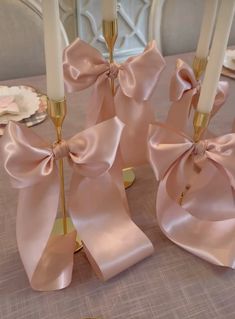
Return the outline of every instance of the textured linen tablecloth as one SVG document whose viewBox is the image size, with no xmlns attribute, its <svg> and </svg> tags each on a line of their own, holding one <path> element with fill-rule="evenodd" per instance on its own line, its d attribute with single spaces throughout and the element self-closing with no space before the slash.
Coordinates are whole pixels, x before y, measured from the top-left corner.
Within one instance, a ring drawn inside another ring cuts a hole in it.
<svg viewBox="0 0 235 319">
<path fill-rule="evenodd" d="M 235 270 L 226 269 L 212 265 L 188 253 L 172 243 L 162 234 L 157 224 L 155 214 L 155 201 L 157 186 L 151 169 L 147 166 L 136 169 L 136 182 L 127 192 L 130 208 L 134 220 L 154 243 L 156 249 L 154 255 L 105 283 L 96 278 L 83 252 L 75 255 L 75 260 L 72 283 L 69 287 L 61 291 L 40 293 L 33 291 L 30 287 L 17 250 L 15 234 L 15 225 L 17 201 L 17 191 L 11 188 L 6 174 L 1 167 L 0 174 L 0 319 L 81 319 L 87 317 L 97 317 L 105 319 L 152 319 L 182 319 L 187 318 L 200 319 L 235 318 Z M 77 94 L 68 95 L 68 113 L 64 127 L 64 137 L 69 137 L 84 127 L 85 109 L 86 101 L 91 91 L 87 90 Z M 153 98 L 156 115 L 159 119 L 163 120 L 169 107 L 169 101 L 168 94 L 170 77 L 174 69 L 177 56 L 167 57 L 167 65 Z M 231 86 L 229 98 L 219 115 L 212 123 L 217 132 L 229 132 L 235 112 L 235 82 L 229 81 Z M 45 92 L 45 76 L 36 77 L 2 82 L 3 85 L 31 85 Z M 54 129 L 49 119 L 42 124 L 31 128 L 41 135 L 53 141 L 55 137 Z M 191 62 L 192 54 L 180 55 L 186 61 Z M 66 166 L 66 184 L 68 187 L 69 171 Z"/>
</svg>

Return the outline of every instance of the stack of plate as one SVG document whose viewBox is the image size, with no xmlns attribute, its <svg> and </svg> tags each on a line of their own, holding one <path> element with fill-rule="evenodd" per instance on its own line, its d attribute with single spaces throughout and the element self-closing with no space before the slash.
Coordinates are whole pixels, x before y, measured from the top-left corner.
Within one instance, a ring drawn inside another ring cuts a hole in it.
<svg viewBox="0 0 235 319">
<path fill-rule="evenodd" d="M 47 115 L 46 110 L 47 107 L 46 96 L 37 92 L 34 88 L 26 86 L 14 86 L 10 87 L 6 86 L 0 86 L 0 102 L 2 101 L 0 108 L 0 135 L 2 135 L 5 127 L 9 121 L 23 122 L 29 127 L 40 123 L 45 120 Z M 14 111 L 8 111 L 4 111 L 4 100 L 7 103 L 11 102 L 15 105 Z"/>
</svg>

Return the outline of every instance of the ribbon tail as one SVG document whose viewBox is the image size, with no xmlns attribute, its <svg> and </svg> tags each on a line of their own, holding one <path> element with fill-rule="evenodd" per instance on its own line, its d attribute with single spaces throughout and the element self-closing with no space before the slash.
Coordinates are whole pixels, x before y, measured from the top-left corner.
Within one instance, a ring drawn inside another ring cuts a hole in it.
<svg viewBox="0 0 235 319">
<path fill-rule="evenodd" d="M 182 183 L 177 183 L 176 176 L 179 169 L 176 164 L 175 166 L 171 168 L 159 185 L 156 202 L 157 216 L 159 225 L 164 234 L 173 242 L 191 253 L 216 265 L 227 267 L 235 268 L 235 243 L 233 239 L 235 230 L 235 219 L 223 219 L 222 216 L 220 220 L 205 220 L 204 212 L 208 215 L 211 214 L 213 218 L 213 212 L 204 211 L 203 206 L 203 203 L 198 200 L 194 203 L 194 208 L 197 209 L 197 214 L 193 215 L 191 211 L 186 210 L 187 204 L 182 206 L 178 203 L 180 193 L 173 195 L 176 189 L 183 189 Z M 216 202 L 213 209 L 216 210 Z M 186 197 L 184 201 L 188 201 Z"/>
<path fill-rule="evenodd" d="M 57 174 L 54 170 L 51 175 L 47 177 L 44 181 L 32 186 L 20 190 L 16 224 L 17 240 L 20 255 L 31 285 L 34 290 L 45 291 L 55 290 L 64 288 L 70 284 L 73 264 L 73 255 L 75 243 L 76 232 L 63 236 L 54 236 L 50 237 L 57 212 L 59 197 L 59 183 Z"/>
<path fill-rule="evenodd" d="M 195 90 L 191 89 L 184 93 L 181 99 L 177 101 L 173 101 L 173 102 L 168 113 L 167 119 L 166 120 L 166 124 L 169 125 L 182 132 L 187 132 L 187 126 L 192 106 L 192 100 L 195 94 Z"/>
<path fill-rule="evenodd" d="M 83 242 L 85 251 L 90 262 L 95 272 L 101 279 L 106 280 L 114 276 L 140 261 L 153 253 L 153 247 L 151 242 L 145 235 L 132 221 L 127 213 L 121 197 L 120 192 L 110 173 L 106 172 L 105 174 L 94 179 L 80 176 L 75 171 L 72 180 L 70 198 L 70 214 L 74 224 Z"/>
<path fill-rule="evenodd" d="M 88 104 L 87 117 L 87 127 L 90 127 L 95 124 L 102 122 L 111 118 L 115 116 L 114 107 L 114 101 L 110 87 L 109 80 L 108 78 L 104 78 L 105 75 L 102 75 L 97 81 L 94 86 L 94 87 L 91 98 Z"/>
<path fill-rule="evenodd" d="M 147 145 L 148 131 L 149 124 L 154 122 L 155 117 L 151 106 L 148 101 L 137 101 L 124 95 L 120 89 L 115 98 L 116 112 L 117 116 L 126 124 L 124 128 L 120 143 L 120 147 L 124 165 L 124 167 L 129 167 L 133 166 L 136 167 L 148 163 L 148 149 Z"/>
</svg>

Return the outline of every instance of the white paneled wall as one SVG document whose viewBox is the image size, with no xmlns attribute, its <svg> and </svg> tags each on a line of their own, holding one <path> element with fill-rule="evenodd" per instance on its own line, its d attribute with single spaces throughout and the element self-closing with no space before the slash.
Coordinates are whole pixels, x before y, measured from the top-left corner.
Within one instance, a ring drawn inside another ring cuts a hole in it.
<svg viewBox="0 0 235 319">
<path fill-rule="evenodd" d="M 150 9 L 152 0 L 118 0 L 118 16 L 119 34 L 115 52 L 116 58 L 121 58 L 141 52 L 148 42 L 148 25 Z M 101 16 L 101 0 L 77 0 L 77 11 L 78 35 L 92 45 L 98 48 L 101 52 L 106 53 L 106 48 L 101 32 L 102 17 Z"/>
<path fill-rule="evenodd" d="M 70 42 L 72 42 L 77 36 L 77 15 L 76 4 L 76 0 L 59 0 L 60 4 L 60 16 L 65 28 Z"/>
<path fill-rule="evenodd" d="M 118 0 L 119 35 L 116 47 L 116 58 L 123 58 L 129 55 L 135 54 L 141 51 L 150 39 L 155 38 L 164 55 L 168 55 L 195 50 L 200 30 L 200 26 L 203 12 L 203 5 L 205 0 Z M 69 36 L 70 42 L 77 35 L 99 49 L 105 54 L 106 50 L 105 44 L 101 32 L 101 0 L 60 0 L 61 13 L 61 17 Z M 234 20 L 230 38 L 230 44 L 235 44 L 235 22 Z"/>
</svg>

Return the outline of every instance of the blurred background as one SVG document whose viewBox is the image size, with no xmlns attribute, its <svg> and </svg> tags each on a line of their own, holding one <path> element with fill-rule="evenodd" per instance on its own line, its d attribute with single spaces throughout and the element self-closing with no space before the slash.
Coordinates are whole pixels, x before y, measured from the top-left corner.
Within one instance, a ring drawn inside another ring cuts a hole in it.
<svg viewBox="0 0 235 319">
<path fill-rule="evenodd" d="M 119 37 L 116 45 L 115 56 L 117 60 L 123 60 L 129 56 L 137 54 L 143 50 L 149 40 L 155 39 L 163 55 L 171 55 L 191 51 L 195 51 L 200 30 L 201 21 L 203 14 L 203 6 L 204 0 L 118 0 Z M 45 73 L 43 45 L 43 30 L 41 8 L 41 0 L 1 0 L 0 21 L 0 39 L 2 47 L 0 53 L 0 80 L 33 75 Z M 61 32 L 64 46 L 71 42 L 77 37 L 83 39 L 99 49 L 106 56 L 106 47 L 101 32 L 101 0 L 60 0 Z M 229 44 L 235 44 L 235 23 L 234 21 L 230 38 Z"/>
</svg>

